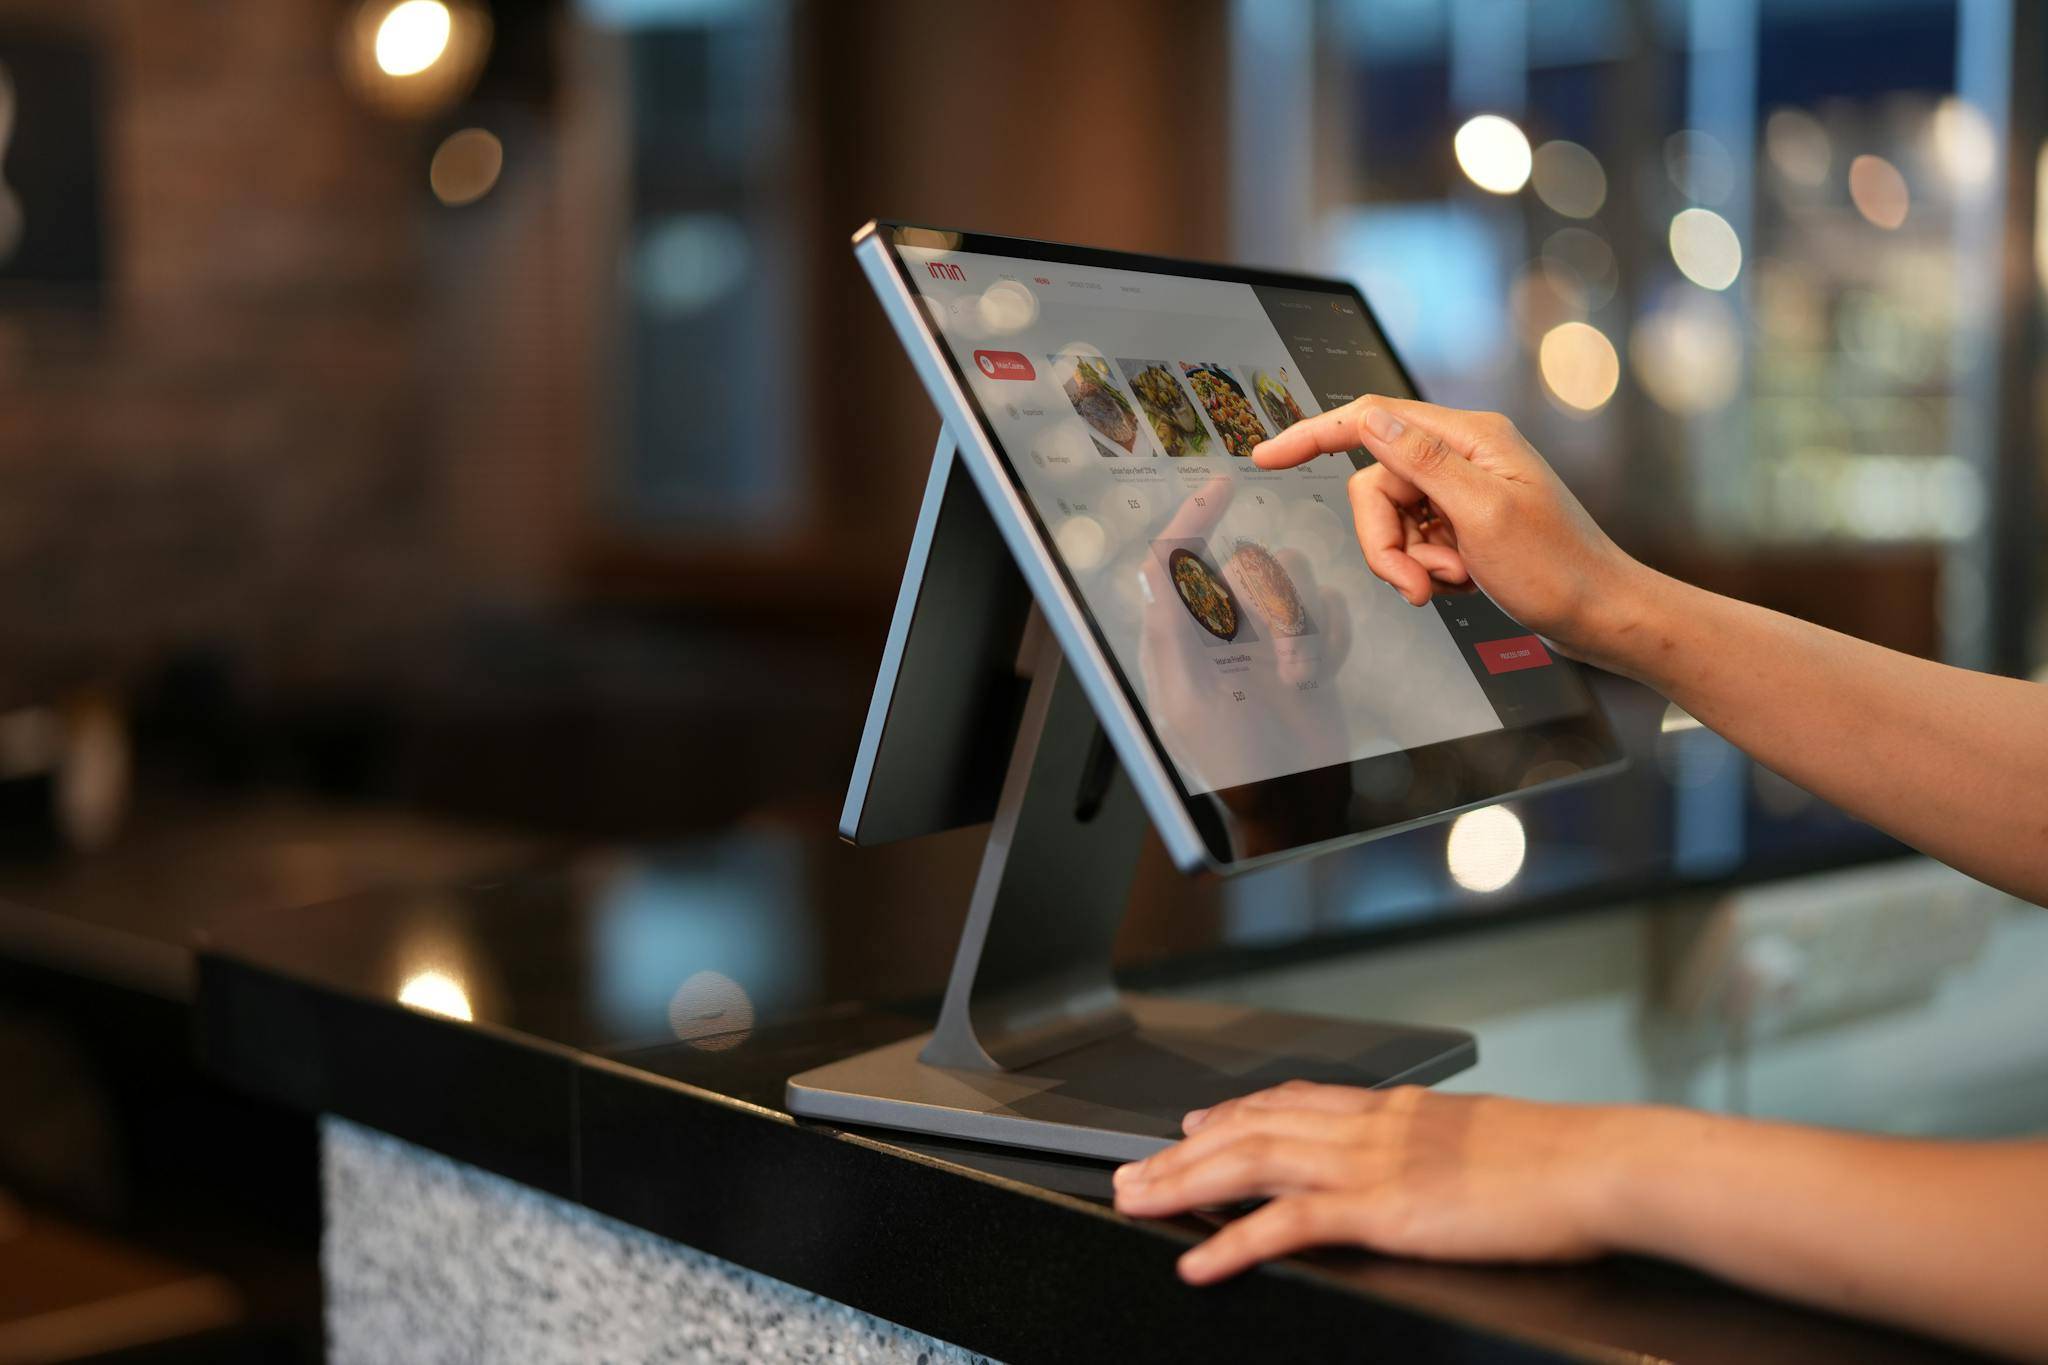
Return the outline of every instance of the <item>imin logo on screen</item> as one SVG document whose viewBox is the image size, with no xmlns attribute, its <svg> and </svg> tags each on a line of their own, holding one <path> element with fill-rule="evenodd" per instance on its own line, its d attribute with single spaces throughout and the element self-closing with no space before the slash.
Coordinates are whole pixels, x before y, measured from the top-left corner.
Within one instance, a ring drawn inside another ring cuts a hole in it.
<svg viewBox="0 0 2048 1365">
<path fill-rule="evenodd" d="M 927 273 L 931 278 L 966 283 L 964 271 L 956 264 L 933 261 L 926 263 Z"/>
</svg>

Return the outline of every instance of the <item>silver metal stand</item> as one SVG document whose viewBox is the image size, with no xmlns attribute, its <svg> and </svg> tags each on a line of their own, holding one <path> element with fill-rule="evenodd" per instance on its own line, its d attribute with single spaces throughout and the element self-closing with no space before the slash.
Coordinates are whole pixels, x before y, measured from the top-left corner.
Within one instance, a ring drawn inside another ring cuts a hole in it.
<svg viewBox="0 0 2048 1365">
<path fill-rule="evenodd" d="M 1119 993 L 1110 974 L 1111 949 L 1123 917 L 1144 830 L 1144 812 L 1052 636 L 1033 608 L 1025 622 L 1014 671 L 1030 679 L 982 863 L 935 1031 L 800 1074 L 787 1082 L 787 1103 L 799 1115 L 1108 1160 L 1141 1158 L 1177 1139 L 1185 1111 L 1296 1078 L 1362 1086 L 1434 1082 L 1474 1063 L 1475 1043 L 1466 1032 L 1349 1021 Z M 856 804 L 887 812 L 892 836 L 947 819 L 903 789 L 945 783 L 953 815 L 975 808 L 971 785 L 946 776 L 967 769 L 973 728 L 1003 709 L 969 706 L 961 691 L 1004 691 L 1010 679 L 990 676 L 988 605 L 1016 600 L 1015 569 L 996 546 L 988 514 L 942 436 L 850 806 L 852 828 L 865 833 Z"/>
<path fill-rule="evenodd" d="M 1135 1028 L 1110 976 L 1110 954 L 1127 902 L 1144 828 L 1144 816 L 1088 704 L 1066 669 L 1058 647 L 1034 610 L 1025 637 L 1030 689 L 935 1032 L 919 1056 L 928 1066 L 1012 1071 Z"/>
</svg>

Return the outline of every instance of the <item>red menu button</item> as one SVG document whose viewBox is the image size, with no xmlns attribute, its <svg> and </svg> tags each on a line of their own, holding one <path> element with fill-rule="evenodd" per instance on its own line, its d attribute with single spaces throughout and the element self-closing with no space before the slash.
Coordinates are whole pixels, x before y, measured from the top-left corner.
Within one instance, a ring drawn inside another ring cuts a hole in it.
<svg viewBox="0 0 2048 1365">
<path fill-rule="evenodd" d="M 1538 636 L 1531 634 L 1510 639 L 1478 643 L 1473 647 L 1491 675 L 1545 666 L 1553 661 Z"/>
<path fill-rule="evenodd" d="M 974 352 L 974 362 L 984 375 L 990 379 L 1028 381 L 1036 379 L 1035 370 L 1028 358 L 1019 352 L 978 350 Z"/>
</svg>

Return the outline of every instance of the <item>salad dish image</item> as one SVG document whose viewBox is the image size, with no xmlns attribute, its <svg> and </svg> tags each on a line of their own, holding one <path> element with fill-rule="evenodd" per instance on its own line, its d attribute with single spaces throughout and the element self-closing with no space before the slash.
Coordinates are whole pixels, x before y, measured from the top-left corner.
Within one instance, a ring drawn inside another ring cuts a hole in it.
<svg viewBox="0 0 2048 1365">
<path fill-rule="evenodd" d="M 1126 376 L 1160 446 L 1169 457 L 1203 456 L 1209 453 L 1211 438 L 1187 393 L 1165 362 L 1119 358 L 1117 363 Z"/>
<path fill-rule="evenodd" d="M 1271 434 L 1265 429 L 1238 381 L 1219 365 L 1183 361 L 1180 366 L 1231 456 L 1249 457 L 1253 448 Z"/>
<path fill-rule="evenodd" d="M 1066 354 L 1049 356 L 1055 375 L 1074 410 L 1101 439 L 1119 448 L 1126 454 L 1134 453 L 1139 434 L 1138 421 L 1133 405 L 1118 386 L 1107 360 L 1099 356 Z M 1115 453 L 1104 448 L 1105 455 Z"/>
</svg>

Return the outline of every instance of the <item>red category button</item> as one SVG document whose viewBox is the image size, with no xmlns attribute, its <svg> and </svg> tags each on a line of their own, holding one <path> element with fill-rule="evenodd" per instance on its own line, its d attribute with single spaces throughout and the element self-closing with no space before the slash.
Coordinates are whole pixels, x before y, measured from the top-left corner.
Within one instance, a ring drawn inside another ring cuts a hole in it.
<svg viewBox="0 0 2048 1365">
<path fill-rule="evenodd" d="M 1473 646 L 1490 674 L 1497 674 L 1545 666 L 1553 661 L 1538 636 L 1533 634 L 1509 639 L 1479 643 Z"/>
<path fill-rule="evenodd" d="M 974 362 L 984 375 L 991 379 L 1025 381 L 1034 380 L 1036 376 L 1034 367 L 1025 355 L 1011 351 L 998 351 L 978 350 L 974 352 Z"/>
</svg>

